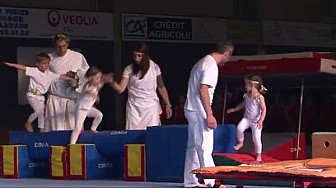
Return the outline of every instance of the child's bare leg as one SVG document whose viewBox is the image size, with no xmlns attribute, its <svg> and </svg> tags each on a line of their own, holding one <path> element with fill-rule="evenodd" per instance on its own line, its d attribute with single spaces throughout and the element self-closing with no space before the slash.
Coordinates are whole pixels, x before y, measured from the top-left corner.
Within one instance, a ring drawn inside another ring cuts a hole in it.
<svg viewBox="0 0 336 189">
<path fill-rule="evenodd" d="M 262 161 L 262 157 L 261 153 L 258 153 L 256 157 L 256 161 Z"/>
<path fill-rule="evenodd" d="M 28 132 L 33 132 L 34 130 L 33 129 L 32 122 L 27 121 L 27 122 L 24 123 L 24 126 Z"/>
<path fill-rule="evenodd" d="M 244 141 L 238 141 L 238 142 L 234 147 L 234 149 L 238 151 L 239 150 L 244 146 Z"/>
</svg>

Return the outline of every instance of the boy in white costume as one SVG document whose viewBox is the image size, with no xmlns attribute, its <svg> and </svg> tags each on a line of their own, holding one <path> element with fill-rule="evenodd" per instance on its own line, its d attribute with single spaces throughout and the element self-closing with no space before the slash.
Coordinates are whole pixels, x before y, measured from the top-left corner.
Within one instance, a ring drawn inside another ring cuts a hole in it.
<svg viewBox="0 0 336 189">
<path fill-rule="evenodd" d="M 44 129 L 44 115 L 45 99 L 44 95 L 47 91 L 51 83 L 59 79 L 64 80 L 73 80 L 73 79 L 64 75 L 56 74 L 48 70 L 49 66 L 50 58 L 46 53 L 42 53 L 37 55 L 36 60 L 36 67 L 27 67 L 23 65 L 10 63 L 5 62 L 5 64 L 11 67 L 17 68 L 19 70 L 25 71 L 26 76 L 30 77 L 28 90 L 27 95 L 27 99 L 30 105 L 34 111 L 29 117 L 27 121 L 24 125 L 29 132 L 33 132 L 32 122 L 38 117 L 38 127 L 41 133 Z"/>
<path fill-rule="evenodd" d="M 82 129 L 86 117 L 93 117 L 94 119 L 91 127 L 91 131 L 95 133 L 98 131 L 96 130 L 100 123 L 104 115 L 97 109 L 92 105 L 97 101 L 98 97 L 98 93 L 101 88 L 106 82 L 110 82 L 112 80 L 112 76 L 108 75 L 103 76 L 101 70 L 94 66 L 86 72 L 85 76 L 88 80 L 84 86 L 81 93 L 76 101 L 76 122 L 75 127 L 71 135 L 70 144 L 75 144 Z"/>
<path fill-rule="evenodd" d="M 214 93 L 218 78 L 218 65 L 222 65 L 229 60 L 233 51 L 233 45 L 229 42 L 222 42 L 217 44 L 216 50 L 198 61 L 193 67 L 189 78 L 187 98 L 185 106 L 185 115 L 188 121 L 188 142 L 185 162 L 184 179 L 184 187 L 213 187 L 215 183 L 215 179 L 208 179 L 204 180 L 204 184 L 200 184 L 195 175 L 190 173 L 193 170 L 202 167 L 215 167 L 212 157 L 213 145 L 213 131 L 217 126 L 217 122 L 212 113 L 211 106 Z"/>
<path fill-rule="evenodd" d="M 157 91 L 158 91 L 165 103 L 165 110 L 168 119 L 172 116 L 172 110 L 167 90 L 164 84 L 159 66 L 149 58 L 148 49 L 147 44 L 142 43 L 133 51 L 133 58 L 134 62 L 125 68 L 120 83 L 113 81 L 111 83 L 112 88 L 120 93 L 122 93 L 127 87 L 128 91 L 128 99 L 126 105 L 126 130 L 146 130 L 147 127 L 161 125 L 160 116 L 162 112 Z"/>
<path fill-rule="evenodd" d="M 261 133 L 266 115 L 266 108 L 265 99 L 262 94 L 266 93 L 267 89 L 263 86 L 261 77 L 257 75 L 250 75 L 245 80 L 245 88 L 247 93 L 244 96 L 244 101 L 236 107 L 231 109 L 228 109 L 227 113 L 231 113 L 245 109 L 244 118 L 240 122 L 237 127 L 236 132 L 238 141 L 234 148 L 238 150 L 242 148 L 244 144 L 244 131 L 250 127 L 252 131 L 252 137 L 255 149 L 256 157 L 256 161 L 262 161 L 262 155 L 261 157 L 262 150 Z"/>
<path fill-rule="evenodd" d="M 89 68 L 89 66 L 85 58 L 81 53 L 73 51 L 69 49 L 70 38 L 64 34 L 57 34 L 54 39 L 56 50 L 57 51 L 50 54 L 51 59 L 50 66 L 50 70 L 58 74 L 65 74 L 71 71 L 76 72 L 79 78 L 79 87 L 76 89 L 69 87 L 62 81 L 57 81 L 52 84 L 49 90 L 48 97 L 46 105 L 46 117 L 45 121 L 46 131 L 63 130 L 73 130 L 75 123 L 75 103 L 74 99 L 76 99 L 82 87 L 85 82 L 84 75 Z"/>
</svg>

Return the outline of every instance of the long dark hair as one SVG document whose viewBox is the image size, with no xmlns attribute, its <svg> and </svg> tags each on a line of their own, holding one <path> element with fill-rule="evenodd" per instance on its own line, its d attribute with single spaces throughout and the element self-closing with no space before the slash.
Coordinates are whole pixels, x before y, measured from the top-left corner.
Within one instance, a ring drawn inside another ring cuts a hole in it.
<svg viewBox="0 0 336 189">
<path fill-rule="evenodd" d="M 141 74 L 139 78 L 142 79 L 146 74 L 150 66 L 149 52 L 148 47 L 145 43 L 140 43 L 134 50 L 134 51 L 139 53 L 143 53 L 142 61 L 140 63 L 136 63 L 134 60 L 132 64 L 133 74 L 135 75 L 139 73 Z"/>
</svg>

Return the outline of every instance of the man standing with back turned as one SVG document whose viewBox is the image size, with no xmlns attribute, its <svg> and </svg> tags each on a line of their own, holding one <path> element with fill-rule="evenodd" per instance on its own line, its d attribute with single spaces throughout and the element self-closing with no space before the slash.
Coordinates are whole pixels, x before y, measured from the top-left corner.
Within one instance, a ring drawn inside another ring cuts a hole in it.
<svg viewBox="0 0 336 189">
<path fill-rule="evenodd" d="M 225 62 L 229 61 L 234 49 L 233 44 L 229 42 L 221 42 L 217 44 L 216 50 L 200 60 L 193 66 L 188 83 L 188 88 L 187 99 L 185 107 L 185 115 L 188 121 L 188 141 L 185 164 L 184 179 L 184 187 L 213 187 L 215 183 L 215 179 L 205 179 L 204 184 L 200 184 L 195 175 L 190 173 L 194 169 L 202 167 L 215 167 L 212 156 L 213 146 L 213 131 L 218 125 L 211 109 L 212 100 L 218 78 L 218 65 L 222 66 Z"/>
</svg>

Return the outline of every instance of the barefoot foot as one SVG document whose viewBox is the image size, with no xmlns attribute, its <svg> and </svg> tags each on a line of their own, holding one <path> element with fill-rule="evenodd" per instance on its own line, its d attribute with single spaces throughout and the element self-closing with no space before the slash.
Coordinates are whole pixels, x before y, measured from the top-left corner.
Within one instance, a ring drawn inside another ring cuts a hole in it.
<svg viewBox="0 0 336 189">
<path fill-rule="evenodd" d="M 256 159 L 256 161 L 261 162 L 262 161 L 262 157 L 261 154 L 257 154 Z"/>
<path fill-rule="evenodd" d="M 98 131 L 96 130 L 89 130 L 93 133 L 98 133 Z"/>
<path fill-rule="evenodd" d="M 243 147 L 244 143 L 243 145 L 243 142 L 241 142 L 237 143 L 234 147 L 234 149 L 238 151 L 239 150 Z"/>
<path fill-rule="evenodd" d="M 33 127 L 31 122 L 27 122 L 23 124 L 25 125 L 24 126 L 28 132 L 33 132 Z"/>
</svg>

